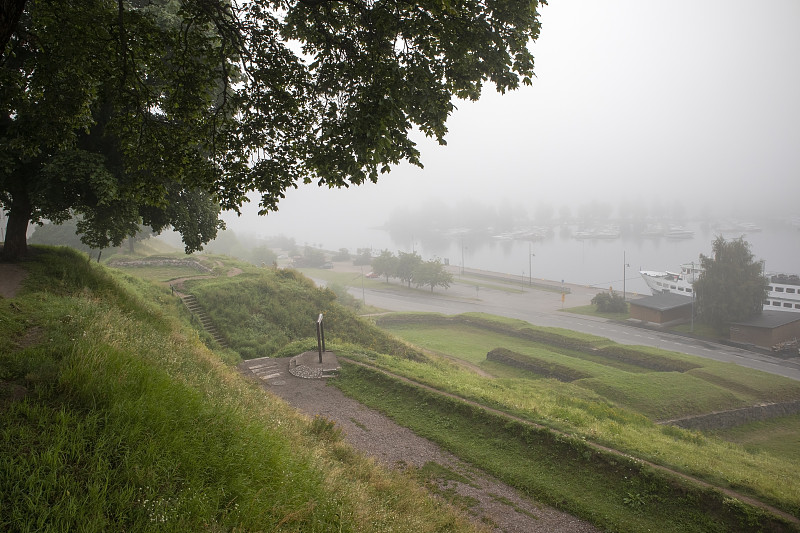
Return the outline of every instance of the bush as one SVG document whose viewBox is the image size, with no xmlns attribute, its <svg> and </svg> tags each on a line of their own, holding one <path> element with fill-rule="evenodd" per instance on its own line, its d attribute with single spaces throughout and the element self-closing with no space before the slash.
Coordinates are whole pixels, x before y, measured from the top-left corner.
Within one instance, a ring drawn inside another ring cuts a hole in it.
<svg viewBox="0 0 800 533">
<path fill-rule="evenodd" d="M 599 312 L 618 313 L 624 313 L 628 312 L 626 300 L 620 295 L 612 291 L 613 292 L 602 292 L 597 294 L 591 301 L 592 304 L 596 305 Z"/>
</svg>

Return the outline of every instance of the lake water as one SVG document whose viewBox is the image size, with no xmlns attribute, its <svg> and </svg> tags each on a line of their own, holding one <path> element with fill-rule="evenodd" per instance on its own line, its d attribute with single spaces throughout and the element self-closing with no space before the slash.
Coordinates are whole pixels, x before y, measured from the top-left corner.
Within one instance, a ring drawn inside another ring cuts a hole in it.
<svg viewBox="0 0 800 533">
<path fill-rule="evenodd" d="M 316 228 L 313 233 L 293 235 L 298 245 L 320 246 L 331 251 L 346 248 L 353 254 L 357 248 L 371 248 L 377 252 L 386 248 L 394 253 L 416 251 L 425 260 L 438 258 L 453 265 L 465 267 L 506 273 L 528 278 L 567 282 L 621 291 L 625 288 L 629 292 L 650 294 L 638 270 L 679 270 L 681 263 L 698 262 L 700 254 L 710 255 L 712 243 L 718 233 L 706 224 L 689 223 L 684 226 L 695 232 L 693 237 L 685 239 L 651 238 L 623 235 L 615 239 L 577 240 L 571 234 L 577 228 L 556 228 L 546 239 L 534 241 L 469 237 L 429 237 L 391 234 L 387 231 L 344 222 Z M 763 222 L 761 231 L 744 234 L 756 259 L 765 261 L 767 271 L 800 273 L 800 229 L 786 222 Z M 730 240 L 743 234 L 724 233 L 724 237 Z"/>
</svg>

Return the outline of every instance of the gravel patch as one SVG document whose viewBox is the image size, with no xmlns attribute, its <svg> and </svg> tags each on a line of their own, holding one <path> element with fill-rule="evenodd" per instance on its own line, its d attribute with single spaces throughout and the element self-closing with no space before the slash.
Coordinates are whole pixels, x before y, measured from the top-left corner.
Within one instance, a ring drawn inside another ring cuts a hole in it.
<svg viewBox="0 0 800 533">
<path fill-rule="evenodd" d="M 288 359 L 274 359 L 281 371 L 280 379 L 261 379 L 265 388 L 309 416 L 319 415 L 335 422 L 351 445 L 389 468 L 404 470 L 412 466 L 419 468 L 430 462 L 438 464 L 467 479 L 467 483 L 451 480 L 443 481 L 448 491 L 455 491 L 462 497 L 478 503 L 468 508 L 475 522 L 499 532 L 561 532 L 584 533 L 600 531 L 591 524 L 565 513 L 536 502 L 520 494 L 512 488 L 467 464 L 430 441 L 420 437 L 376 411 L 367 407 L 348 397 L 324 379 L 304 379 L 290 374 Z M 245 362 L 240 366 L 246 373 L 252 362 Z"/>
</svg>

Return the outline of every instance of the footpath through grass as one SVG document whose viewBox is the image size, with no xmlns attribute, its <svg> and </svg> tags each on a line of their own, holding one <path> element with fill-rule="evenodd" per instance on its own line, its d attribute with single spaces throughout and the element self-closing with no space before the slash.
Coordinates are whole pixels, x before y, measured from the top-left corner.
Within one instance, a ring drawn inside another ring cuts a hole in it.
<svg viewBox="0 0 800 533">
<path fill-rule="evenodd" d="M 84 532 L 277 531 L 285 532 L 470 531 L 472 526 L 406 476 L 386 472 L 353 451 L 327 424 L 315 425 L 248 380 L 206 348 L 189 324 L 181 305 L 167 290 L 108 270 L 69 250 L 57 249 L 38 253 L 33 261 L 23 264 L 31 272 L 19 297 L 0 303 L 0 531 Z"/>
<path fill-rule="evenodd" d="M 346 371 L 339 383 L 352 379 L 363 382 L 350 388 L 353 395 L 364 394 L 364 402 L 382 404 L 400 420 L 516 486 L 614 531 L 664 530 L 664 524 L 678 523 L 674 530 L 719 531 L 795 530 L 795 526 L 764 516 L 760 510 L 714 491 L 704 491 L 642 467 L 637 458 L 663 465 L 764 501 L 799 516 L 798 462 L 750 452 L 739 446 L 670 426 L 657 426 L 651 418 L 699 409 L 674 396 L 647 409 L 609 398 L 612 392 L 631 399 L 634 391 L 649 401 L 659 397 L 659 388 L 672 386 L 671 379 L 684 384 L 681 395 L 699 383 L 719 405 L 745 404 L 755 398 L 791 398 L 797 391 L 795 384 L 747 379 L 725 366 L 706 366 L 680 354 L 617 346 L 603 338 L 550 328 L 536 328 L 523 322 L 468 314 L 457 318 L 423 315 L 417 322 L 417 327 L 467 325 L 438 344 L 433 350 L 459 357 L 447 347 L 451 343 L 478 360 L 479 329 L 495 338 L 513 357 L 533 360 L 535 368 L 555 369 L 559 381 L 497 361 L 476 363 L 488 370 L 505 369 L 503 379 L 486 379 L 437 357 L 423 355 L 418 349 L 393 337 L 339 306 L 333 293 L 315 288 L 305 277 L 293 270 L 245 269 L 243 275 L 186 283 L 236 349 L 245 356 L 292 355 L 308 348 L 317 314 L 324 309 L 331 348 L 426 384 L 568 434 L 564 438 L 495 416 L 484 419 L 479 408 L 462 411 L 450 401 L 440 404 L 439 394 L 421 399 L 415 389 L 409 393 L 381 383 L 369 373 Z M 588 440 L 628 453 L 628 458 L 606 455 L 587 445 Z M 428 328 L 429 339 L 441 334 Z M 469 343 L 460 338 L 470 331 Z"/>
</svg>

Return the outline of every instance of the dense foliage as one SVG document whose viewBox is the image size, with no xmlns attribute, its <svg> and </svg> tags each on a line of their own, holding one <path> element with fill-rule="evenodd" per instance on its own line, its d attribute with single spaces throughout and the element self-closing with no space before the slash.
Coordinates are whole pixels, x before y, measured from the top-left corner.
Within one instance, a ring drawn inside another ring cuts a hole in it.
<svg viewBox="0 0 800 533">
<path fill-rule="evenodd" d="M 413 282 L 416 287 L 429 286 L 432 292 L 436 286 L 448 289 L 454 278 L 444 267 L 439 259 L 434 259 L 424 262 L 420 256 L 416 253 L 399 252 L 397 256 L 385 249 L 379 256 L 373 259 L 372 263 L 373 271 L 376 275 L 384 277 L 388 283 L 390 277 L 397 278 L 410 286 Z"/>
<path fill-rule="evenodd" d="M 612 291 L 613 292 L 603 292 L 599 293 L 592 298 L 591 303 L 597 306 L 597 311 L 605 313 L 624 313 L 628 311 L 627 304 L 623 296 Z"/>
<path fill-rule="evenodd" d="M 287 189 L 302 181 L 337 187 L 372 181 L 402 160 L 421 166 L 419 151 L 409 134 L 414 128 L 444 144 L 447 117 L 454 111 L 454 98 L 477 100 L 486 81 L 502 92 L 531 83 L 534 62 L 529 46 L 539 33 L 537 3 L 511 0 L 404 3 L 394 0 L 305 0 L 289 4 L 272 0 L 230 2 L 223 0 L 94 0 L 72 4 L 12 0 L 2 4 L 0 31 L 12 27 L 0 64 L 0 207 L 10 211 L 4 255 L 17 258 L 25 253 L 25 230 L 30 221 L 66 219 L 73 211 L 81 215 L 84 240 L 96 248 L 118 243 L 142 222 L 157 232 L 170 225 L 182 234 L 188 251 L 197 250 L 220 229 L 219 209 L 238 211 L 251 191 L 259 192 L 261 212 L 274 210 Z M 24 6 L 18 24 L 13 8 Z"/>
<path fill-rule="evenodd" d="M 762 313 L 763 303 L 766 298 L 769 282 L 763 272 L 763 264 L 756 260 L 750 249 L 749 243 L 740 238 L 729 241 L 720 236 L 714 240 L 712 247 L 713 255 L 707 256 L 701 254 L 700 258 L 703 271 L 694 284 L 698 319 L 720 330 L 732 322 L 743 320 Z"/>
</svg>

